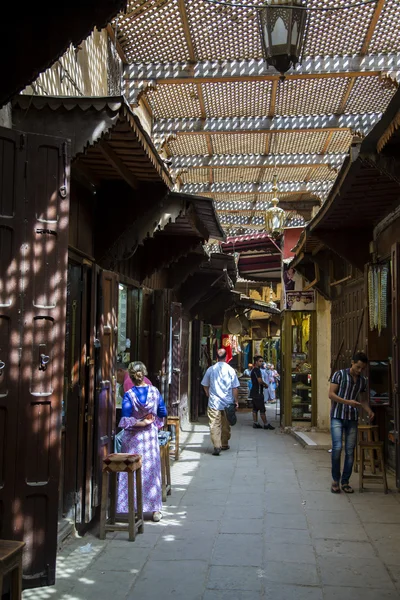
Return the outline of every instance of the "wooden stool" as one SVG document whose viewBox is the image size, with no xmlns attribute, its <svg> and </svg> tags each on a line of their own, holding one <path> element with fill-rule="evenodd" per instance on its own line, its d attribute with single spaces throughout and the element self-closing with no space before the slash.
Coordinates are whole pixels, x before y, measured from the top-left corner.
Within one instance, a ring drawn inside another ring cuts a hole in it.
<svg viewBox="0 0 400 600">
<path fill-rule="evenodd" d="M 10 588 L 12 600 L 20 600 L 22 595 L 22 554 L 25 543 L 17 541 L 0 540 L 0 597 L 2 596 L 3 588 L 3 579 L 7 574 L 11 574 L 11 588 Z"/>
<path fill-rule="evenodd" d="M 360 493 L 364 490 L 363 483 L 369 481 L 377 483 L 382 483 L 384 488 L 384 493 L 387 494 L 388 490 L 384 460 L 383 451 L 383 442 L 373 441 L 361 441 L 359 445 L 360 449 L 360 459 L 359 482 Z M 375 472 L 375 467 L 374 452 L 376 452 L 378 462 L 380 466 L 381 474 L 376 474 L 366 475 L 364 472 L 366 466 L 365 453 L 367 452 L 371 452 L 371 471 L 374 467 L 374 474 Z"/>
<path fill-rule="evenodd" d="M 161 467 L 162 495 L 162 501 L 166 503 L 167 495 L 171 495 L 171 483 L 170 460 L 170 440 L 171 436 L 170 432 L 164 431 L 160 431 L 158 440 L 159 440 L 160 451 Z"/>
<path fill-rule="evenodd" d="M 128 531 L 129 535 L 129 541 L 134 541 L 137 533 L 143 533 L 144 526 L 143 513 L 143 503 L 142 480 L 141 470 L 142 466 L 142 456 L 133 454 L 114 453 L 109 455 L 103 461 L 103 467 L 102 471 L 103 475 L 100 524 L 100 539 L 105 539 L 106 531 Z M 117 481 L 117 473 L 127 473 L 128 479 L 128 524 L 116 523 L 116 503 Z M 108 489 L 108 480 L 110 477 L 110 515 L 107 520 Z M 135 515 L 134 498 L 134 485 L 136 485 L 136 498 L 137 508 Z"/>
<path fill-rule="evenodd" d="M 359 467 L 359 451 L 358 449 L 360 442 L 364 441 L 369 442 L 379 442 L 379 425 L 366 425 L 360 424 L 358 426 L 357 437 L 357 441 L 355 463 L 354 471 L 358 473 Z M 372 472 L 375 473 L 375 461 L 374 454 L 371 450 L 371 455 L 366 460 L 365 464 L 370 464 Z"/>
<path fill-rule="evenodd" d="M 166 426 L 174 426 L 175 428 L 174 453 L 176 462 L 179 458 L 179 447 L 180 425 L 180 418 L 177 416 L 167 416 Z"/>
</svg>

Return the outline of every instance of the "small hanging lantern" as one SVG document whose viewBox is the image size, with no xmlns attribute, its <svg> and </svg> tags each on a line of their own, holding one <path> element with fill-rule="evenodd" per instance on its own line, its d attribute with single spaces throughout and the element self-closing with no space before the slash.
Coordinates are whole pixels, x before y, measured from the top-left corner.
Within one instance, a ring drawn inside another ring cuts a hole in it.
<svg viewBox="0 0 400 600">
<path fill-rule="evenodd" d="M 286 215 L 284 210 L 277 206 L 279 201 L 276 195 L 278 191 L 277 182 L 277 176 L 278 175 L 274 174 L 273 185 L 272 190 L 275 195 L 272 200 L 272 206 L 267 209 L 265 216 L 265 227 L 268 233 L 271 237 L 276 238 L 283 234 Z"/>
<path fill-rule="evenodd" d="M 287 71 L 298 63 L 302 51 L 307 15 L 305 8 L 305 3 L 301 0 L 268 0 L 268 5 L 260 10 L 260 20 L 264 55 L 268 64 L 272 66 L 283 75 Z"/>
</svg>

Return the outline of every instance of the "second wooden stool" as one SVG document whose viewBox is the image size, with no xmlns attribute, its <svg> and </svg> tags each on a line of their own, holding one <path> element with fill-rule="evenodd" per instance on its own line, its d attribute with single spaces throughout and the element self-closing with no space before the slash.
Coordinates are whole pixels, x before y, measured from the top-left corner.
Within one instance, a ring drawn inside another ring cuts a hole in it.
<svg viewBox="0 0 400 600">
<path fill-rule="evenodd" d="M 107 456 L 103 461 L 103 468 L 102 472 L 103 476 L 101 505 L 100 526 L 100 539 L 105 539 L 106 531 L 128 531 L 129 535 L 129 541 L 134 541 L 137 533 L 143 533 L 144 524 L 143 515 L 143 499 L 141 470 L 142 466 L 142 456 L 134 454 L 114 453 Z M 117 473 L 127 473 L 128 483 L 128 524 L 116 523 L 116 504 L 117 482 Z M 107 520 L 108 490 L 108 484 L 110 478 L 110 504 L 109 517 Z M 135 513 L 134 499 L 135 485 L 136 487 L 136 500 L 137 508 Z"/>
<path fill-rule="evenodd" d="M 179 447 L 180 425 L 180 418 L 177 416 L 167 416 L 166 421 L 166 425 L 168 426 L 172 426 L 175 428 L 174 451 L 174 455 L 176 462 L 179 458 L 179 451 L 180 451 Z"/>
<path fill-rule="evenodd" d="M 364 482 L 382 483 L 383 485 L 385 495 L 388 493 L 388 489 L 383 452 L 383 442 L 365 441 L 361 441 L 359 445 L 360 451 L 359 482 L 359 490 L 361 493 L 364 489 Z M 371 460 L 371 469 L 372 471 L 372 463 L 374 467 L 374 472 L 370 474 L 365 474 L 366 461 L 365 456 L 365 452 L 370 452 Z M 378 462 L 380 466 L 381 474 L 375 474 L 375 465 L 374 452 L 376 452 Z"/>
<path fill-rule="evenodd" d="M 171 436 L 170 432 L 166 431 L 159 431 L 158 438 L 160 450 L 161 466 L 162 497 L 162 501 L 166 503 L 167 495 L 171 495 L 171 483 L 170 460 L 170 442 Z"/>
<path fill-rule="evenodd" d="M 355 463 L 354 471 L 358 473 L 360 460 L 359 453 L 359 445 L 361 441 L 368 442 L 379 442 L 379 426 L 375 425 L 359 424 L 357 430 L 357 441 Z M 374 452 L 372 451 L 365 460 L 365 464 L 370 464 L 372 472 L 375 473 L 375 461 Z"/>
<path fill-rule="evenodd" d="M 22 555 L 25 544 L 26 543 L 17 541 L 0 540 L 0 598 L 2 597 L 3 587 L 3 579 L 7 574 L 11 574 L 11 596 L 13 600 L 20 600 L 22 596 Z"/>
</svg>

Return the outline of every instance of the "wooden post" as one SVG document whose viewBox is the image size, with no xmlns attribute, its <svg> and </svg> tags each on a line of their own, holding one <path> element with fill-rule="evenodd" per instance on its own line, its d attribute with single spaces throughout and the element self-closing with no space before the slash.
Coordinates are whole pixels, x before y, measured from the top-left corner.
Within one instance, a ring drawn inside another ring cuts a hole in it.
<svg viewBox="0 0 400 600">
<path fill-rule="evenodd" d="M 144 529 L 143 506 L 142 480 L 141 467 L 135 471 L 136 483 L 136 487 L 137 509 L 137 520 L 141 523 L 138 528 L 138 533 L 143 533 Z"/>
<path fill-rule="evenodd" d="M 105 530 L 107 515 L 108 493 L 108 473 L 103 471 L 102 478 L 103 476 L 102 483 L 101 505 L 100 524 L 100 536 L 99 534 L 100 539 L 104 540 L 106 535 L 106 528 Z"/>
<path fill-rule="evenodd" d="M 133 471 L 128 471 L 128 508 L 129 530 L 129 541 L 135 541 L 135 520 L 134 497 L 134 478 Z"/>
</svg>

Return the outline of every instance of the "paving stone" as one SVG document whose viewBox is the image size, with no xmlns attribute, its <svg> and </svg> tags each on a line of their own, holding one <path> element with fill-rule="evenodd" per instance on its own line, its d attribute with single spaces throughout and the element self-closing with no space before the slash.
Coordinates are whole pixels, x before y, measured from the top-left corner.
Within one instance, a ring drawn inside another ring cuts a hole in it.
<svg viewBox="0 0 400 600">
<path fill-rule="evenodd" d="M 203 600 L 233 600 L 233 594 L 231 590 L 224 591 L 222 590 L 212 590 L 208 589 L 203 596 Z M 252 592 L 235 590 L 234 595 L 234 600 L 257 600 L 261 598 L 261 592 L 251 591 Z"/>
<path fill-rule="evenodd" d="M 330 556 L 321 556 L 318 560 L 323 585 L 335 585 L 345 587 L 349 586 L 354 587 L 382 589 L 394 589 L 394 585 L 387 571 L 378 558 L 373 559 L 353 558 Z"/>
<path fill-rule="evenodd" d="M 110 571 L 100 571 L 91 569 L 85 572 L 76 583 L 69 595 L 67 595 L 61 600 L 82 600 L 110 600 L 110 598 L 125 598 L 133 585 L 137 576 L 136 570 L 132 568 L 131 572 L 122 572 L 114 573 Z"/>
<path fill-rule="evenodd" d="M 285 584 L 291 584 L 299 586 L 319 586 L 319 579 L 316 567 L 316 565 L 291 562 L 268 561 L 264 566 L 263 571 L 264 571 L 265 583 L 267 586 L 271 582 Z"/>
<path fill-rule="evenodd" d="M 395 566 L 400 566 L 400 544 L 398 539 L 382 539 L 373 542 L 375 548 L 380 558 L 386 565 Z"/>
<path fill-rule="evenodd" d="M 272 526 L 276 528 L 289 529 L 308 529 L 306 518 L 303 514 L 284 514 L 268 513 L 265 518 L 265 522 L 267 527 Z"/>
<path fill-rule="evenodd" d="M 311 525 L 330 524 L 356 524 L 360 522 L 357 514 L 351 506 L 346 510 L 335 511 L 321 510 L 317 510 L 306 504 L 304 508 L 308 520 Z"/>
<path fill-rule="evenodd" d="M 138 572 L 143 566 L 152 551 L 152 548 L 136 547 L 115 547 L 109 548 L 89 567 L 94 571 L 115 571 Z M 131 545 L 135 544 L 131 541 Z"/>
<path fill-rule="evenodd" d="M 207 561 L 211 555 L 214 544 L 215 536 L 204 536 L 195 538 L 191 537 L 185 537 L 183 538 L 164 536 L 162 540 L 158 542 L 151 555 L 151 560 L 165 560 L 169 561 L 194 560 L 202 560 Z"/>
<path fill-rule="evenodd" d="M 323 600 L 323 595 L 322 588 L 296 585 L 268 584 L 263 597 L 266 600 Z"/>
<path fill-rule="evenodd" d="M 245 567 L 241 566 L 237 567 L 227 566 L 211 566 L 207 584 L 207 588 L 219 590 L 247 590 L 253 592 L 260 592 L 262 587 L 262 580 L 264 576 L 263 572 L 260 568 L 252 567 Z M 234 594 L 232 594 L 232 600 L 233 600 Z"/>
<path fill-rule="evenodd" d="M 277 500 L 270 501 L 269 499 L 266 499 L 266 512 L 271 513 L 286 514 L 295 515 L 299 514 L 304 515 L 304 506 L 302 503 L 301 496 L 296 500 L 286 500 L 286 498 L 282 498 L 281 501 Z"/>
<path fill-rule="evenodd" d="M 273 527 L 265 527 L 265 545 L 273 545 L 277 543 L 309 545 L 313 544 L 308 530 L 276 528 L 272 526 Z"/>
<path fill-rule="evenodd" d="M 266 543 L 265 552 L 265 561 L 281 561 L 284 563 L 302 563 L 316 565 L 316 559 L 313 546 L 309 545 L 282 543 Z M 288 569 L 290 569 L 290 564 L 288 564 Z"/>
<path fill-rule="evenodd" d="M 343 541 L 339 540 L 317 539 L 315 543 L 316 554 L 323 556 L 345 556 L 355 558 L 367 558 L 372 559 L 377 556 L 373 545 L 367 542 Z"/>
<path fill-rule="evenodd" d="M 367 535 L 365 530 L 359 523 L 319 523 L 311 525 L 311 533 L 314 538 L 319 538 L 335 540 L 352 541 L 368 541 Z"/>
<path fill-rule="evenodd" d="M 324 594 L 324 599 L 327 600 L 398 600 L 399 596 L 398 591 L 380 589 L 378 592 L 376 589 L 369 589 L 365 587 L 361 588 L 351 587 L 334 587 L 326 586 L 323 588 Z"/>
<path fill-rule="evenodd" d="M 227 534 L 259 534 L 264 532 L 263 525 L 263 521 L 260 521 L 260 519 L 253 519 L 231 518 L 229 519 L 224 517 L 221 522 L 220 528 L 220 532 Z"/>
<path fill-rule="evenodd" d="M 141 598 L 148 600 L 159 600 L 163 598 L 171 596 L 176 600 L 201 600 L 204 592 L 208 567 L 207 562 L 197 561 L 161 561 L 149 560 L 146 565 L 137 578 L 126 600 L 137 600 Z M 118 598 L 118 596 L 111 594 L 110 597 Z"/>
<path fill-rule="evenodd" d="M 265 513 L 265 507 L 261 505 L 257 506 L 252 506 L 251 501 L 251 497 L 249 497 L 249 502 L 245 505 L 239 505 L 233 504 L 226 507 L 224 514 L 224 519 L 233 519 L 237 518 L 252 519 L 256 519 L 262 521 Z"/>
<path fill-rule="evenodd" d="M 261 566 L 263 555 L 263 538 L 261 534 L 255 534 L 251 535 L 245 534 L 219 534 L 216 539 L 213 552 L 211 558 L 211 565 L 241 566 L 250 566 L 257 567 Z"/>
</svg>

